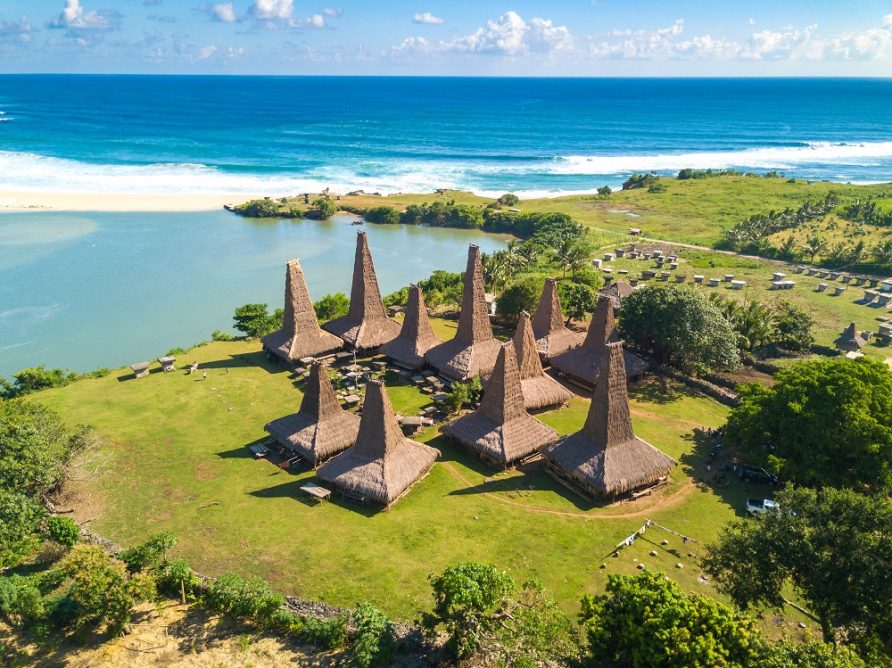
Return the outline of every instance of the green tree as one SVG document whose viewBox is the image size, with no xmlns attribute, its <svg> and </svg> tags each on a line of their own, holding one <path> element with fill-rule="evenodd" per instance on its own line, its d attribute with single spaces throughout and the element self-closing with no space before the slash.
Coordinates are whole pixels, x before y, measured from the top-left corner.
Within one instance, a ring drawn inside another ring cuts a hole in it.
<svg viewBox="0 0 892 668">
<path fill-rule="evenodd" d="M 753 621 L 729 607 L 698 594 L 687 595 L 677 583 L 655 572 L 645 571 L 637 576 L 609 575 L 605 595 L 586 595 L 582 600 L 581 619 L 589 647 L 588 665 L 609 667 L 618 666 L 645 666 L 665 668 L 708 668 L 754 666 L 764 644 Z"/>
<path fill-rule="evenodd" d="M 348 296 L 343 293 L 340 292 L 332 294 L 328 294 L 318 301 L 314 303 L 314 308 L 320 322 L 323 323 L 345 316 L 349 312 L 350 301 Z"/>
<path fill-rule="evenodd" d="M 802 244 L 801 250 L 809 256 L 809 263 L 813 264 L 817 255 L 819 255 L 826 247 L 826 243 L 816 232 L 808 237 L 803 245 Z"/>
<path fill-rule="evenodd" d="M 0 568 L 15 565 L 37 546 L 35 535 L 39 525 L 46 515 L 46 511 L 39 502 L 25 494 L 0 487 Z"/>
<path fill-rule="evenodd" d="M 395 224 L 399 223 L 399 214 L 394 207 L 387 206 L 372 207 L 366 210 L 363 216 L 367 222 L 375 224 Z"/>
<path fill-rule="evenodd" d="M 73 547 L 79 541 L 81 533 L 78 525 L 70 517 L 56 516 L 52 516 L 47 520 L 46 533 L 48 538 L 66 547 Z"/>
<path fill-rule="evenodd" d="M 741 404 L 732 411 L 726 426 L 728 444 L 740 450 L 755 463 L 764 465 L 792 482 L 810 486 L 846 487 L 886 494 L 892 489 L 892 372 L 882 363 L 864 358 L 856 360 L 834 358 L 802 362 L 776 374 L 774 387 L 769 388 L 755 384 L 743 386 L 739 393 Z"/>
<path fill-rule="evenodd" d="M 660 363 L 691 370 L 735 368 L 739 363 L 735 332 L 719 308 L 700 292 L 685 286 L 673 284 L 653 284 L 636 290 L 624 299 L 619 327 L 622 335 L 631 346 L 648 355 L 652 356 Z"/>
<path fill-rule="evenodd" d="M 282 327 L 284 315 L 281 309 L 277 309 L 273 314 L 269 314 L 269 308 L 267 304 L 246 304 L 235 309 L 233 318 L 234 322 L 234 328 L 249 337 L 262 337 Z"/>
<path fill-rule="evenodd" d="M 814 331 L 816 321 L 806 310 L 786 300 L 780 300 L 774 305 L 775 317 L 774 323 L 775 335 L 775 343 L 780 347 L 787 350 L 807 352 L 815 342 Z"/>
<path fill-rule="evenodd" d="M 584 320 L 588 314 L 593 312 L 598 300 L 598 292 L 586 284 L 570 281 L 562 281 L 558 284 L 561 306 L 566 318 L 567 325 L 572 320 Z"/>
<path fill-rule="evenodd" d="M 518 196 L 512 193 L 506 193 L 499 197 L 497 201 L 499 205 L 504 206 L 514 207 L 518 204 L 520 200 Z"/>
<path fill-rule="evenodd" d="M 786 640 L 769 645 L 759 659 L 759 668 L 867 668 L 867 664 L 856 654 L 846 648 L 835 646 L 829 643 L 811 641 L 799 642 Z"/>
<path fill-rule="evenodd" d="M 49 388 L 65 386 L 77 379 L 77 374 L 58 368 L 48 369 L 43 365 L 32 368 L 27 368 L 13 374 L 14 383 L 6 393 L 10 398 Z"/>
<path fill-rule="evenodd" d="M 522 310 L 523 311 L 532 312 L 537 304 L 542 288 L 542 277 L 529 276 L 520 280 L 509 287 L 496 299 L 496 312 L 500 319 L 510 324 L 516 324 Z"/>
<path fill-rule="evenodd" d="M 326 198 L 318 198 L 313 203 L 313 209 L 308 214 L 315 218 L 322 220 L 326 220 L 334 216 L 337 211 L 337 206 L 333 200 Z"/>
<path fill-rule="evenodd" d="M 166 565 L 166 553 L 176 545 L 176 537 L 171 532 L 160 532 L 151 536 L 145 542 L 121 552 L 119 558 L 127 567 L 129 572 L 134 573 L 141 571 L 154 570 Z"/>
<path fill-rule="evenodd" d="M 864 496 L 850 490 L 789 488 L 777 494 L 778 511 L 764 514 L 757 519 L 738 520 L 726 526 L 716 543 L 708 547 L 703 569 L 714 578 L 719 588 L 742 607 L 756 606 L 783 607 L 785 589 L 791 585 L 819 620 L 825 640 L 867 643 L 874 639 L 887 648 L 892 638 L 892 507 L 887 498 Z"/>
<path fill-rule="evenodd" d="M 609 198 L 612 194 L 612 189 L 608 186 L 602 186 L 597 189 L 597 193 L 599 197 L 605 199 Z"/>
<path fill-rule="evenodd" d="M 590 266 L 596 249 L 593 243 L 585 235 L 577 237 L 566 236 L 560 239 L 554 250 L 556 258 L 566 277 L 566 271 L 576 271 L 584 267 Z"/>
<path fill-rule="evenodd" d="M 351 655 L 348 665 L 354 668 L 367 668 L 390 665 L 390 660 L 395 650 L 396 644 L 392 622 L 379 610 L 370 603 L 363 603 L 358 605 L 352 614 L 353 630 L 351 634 Z"/>
</svg>

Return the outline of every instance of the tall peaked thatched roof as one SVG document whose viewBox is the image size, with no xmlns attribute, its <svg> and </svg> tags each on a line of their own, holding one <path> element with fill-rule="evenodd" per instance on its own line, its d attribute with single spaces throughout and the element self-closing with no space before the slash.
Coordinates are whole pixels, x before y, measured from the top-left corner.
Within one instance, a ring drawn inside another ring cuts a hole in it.
<svg viewBox="0 0 892 668">
<path fill-rule="evenodd" d="M 513 341 L 517 357 L 517 361 L 526 410 L 536 410 L 565 403 L 574 395 L 545 373 L 539 356 L 529 314 L 523 311 L 519 318 Z"/>
<path fill-rule="evenodd" d="M 597 381 L 603 365 L 607 358 L 608 344 L 617 340 L 616 327 L 612 302 L 608 297 L 601 296 L 598 301 L 585 338 L 581 346 L 570 349 L 552 359 L 551 364 L 553 368 L 563 373 L 575 382 L 588 387 L 593 387 Z M 628 377 L 638 376 L 646 370 L 647 364 L 629 351 L 623 351 L 625 359 L 625 369 Z"/>
<path fill-rule="evenodd" d="M 355 445 L 323 465 L 316 474 L 319 478 L 337 487 L 346 495 L 364 502 L 370 502 L 389 507 L 402 496 L 430 470 L 439 454 L 437 450 L 405 437 L 398 423 L 383 385 L 380 381 L 372 380 L 367 385 L 360 426 Z"/>
<path fill-rule="evenodd" d="M 513 343 L 508 343 L 501 347 L 494 369 L 486 385 L 480 408 L 443 427 L 443 432 L 496 466 L 507 467 L 537 451 L 558 438 L 557 432 L 528 414 L 525 409 L 516 356 Z"/>
<path fill-rule="evenodd" d="M 325 324 L 324 329 L 338 336 L 353 348 L 364 350 L 374 349 L 394 339 L 399 334 L 400 324 L 387 317 L 381 296 L 369 247 L 366 232 L 358 231 L 350 300 L 349 313 L 345 316 Z"/>
<path fill-rule="evenodd" d="M 404 319 L 400 333 L 394 340 L 381 347 L 380 352 L 388 357 L 401 366 L 411 369 L 417 369 L 424 366 L 424 355 L 430 348 L 441 343 L 440 339 L 435 335 L 431 327 L 421 290 L 417 285 L 412 284 L 409 289 L 409 296 Z"/>
<path fill-rule="evenodd" d="M 852 322 L 834 342 L 835 345 L 838 349 L 850 352 L 859 352 L 866 342 L 859 334 L 854 322 Z"/>
<path fill-rule="evenodd" d="M 608 297 L 610 299 L 615 310 L 620 308 L 623 299 L 624 299 L 635 291 L 635 287 L 625 281 L 616 281 L 598 291 L 598 294 Z"/>
<path fill-rule="evenodd" d="M 554 278 L 547 278 L 544 283 L 543 290 L 532 320 L 532 327 L 539 353 L 549 359 L 569 349 L 580 345 L 582 339 L 581 335 L 568 329 L 565 325 L 556 284 Z"/>
<path fill-rule="evenodd" d="M 654 483 L 667 475 L 676 461 L 634 435 L 629 410 L 625 368 L 622 343 L 609 343 L 606 367 L 596 383 L 588 416 L 582 430 L 562 439 L 542 452 L 551 469 L 596 497 L 613 497 Z"/>
<path fill-rule="evenodd" d="M 320 328 L 299 261 L 295 259 L 286 263 L 285 294 L 283 328 L 262 338 L 262 343 L 264 347 L 287 363 L 292 363 L 302 358 L 323 355 L 342 347 L 342 341 L 334 335 L 324 331 Z"/>
<path fill-rule="evenodd" d="M 488 375 L 492 370 L 501 345 L 493 336 L 485 296 L 483 274 L 479 248 L 472 244 L 469 248 L 458 327 L 455 337 L 451 340 L 431 348 L 425 355 L 426 360 L 446 376 L 459 380 L 466 380 L 479 374 Z"/>
<path fill-rule="evenodd" d="M 321 363 L 317 362 L 312 365 L 309 378 L 304 389 L 304 396 L 298 412 L 272 421 L 265 426 L 265 430 L 280 444 L 298 454 L 314 468 L 324 461 L 353 445 L 357 436 L 360 421 L 358 417 L 342 409 Z"/>
</svg>

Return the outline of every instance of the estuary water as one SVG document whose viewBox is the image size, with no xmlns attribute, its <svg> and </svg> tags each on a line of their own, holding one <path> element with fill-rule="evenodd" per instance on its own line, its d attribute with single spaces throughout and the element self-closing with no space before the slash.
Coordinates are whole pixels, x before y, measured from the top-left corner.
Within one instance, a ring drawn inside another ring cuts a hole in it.
<svg viewBox="0 0 892 668">
<path fill-rule="evenodd" d="M 463 271 L 469 242 L 488 252 L 504 247 L 506 238 L 477 231 L 405 226 L 354 226 L 343 215 L 326 222 L 291 220 L 248 220 L 223 211 L 192 213 L 106 213 L 86 214 L 37 212 L 0 214 L 0 376 L 38 364 L 84 371 L 154 358 L 172 348 L 207 340 L 214 329 L 230 330 L 233 308 L 247 302 L 264 302 L 281 307 L 284 288 L 284 264 L 289 258 L 300 258 L 313 300 L 338 290 L 349 294 L 357 228 L 367 231 L 383 295 L 429 275 L 435 269 Z"/>
</svg>

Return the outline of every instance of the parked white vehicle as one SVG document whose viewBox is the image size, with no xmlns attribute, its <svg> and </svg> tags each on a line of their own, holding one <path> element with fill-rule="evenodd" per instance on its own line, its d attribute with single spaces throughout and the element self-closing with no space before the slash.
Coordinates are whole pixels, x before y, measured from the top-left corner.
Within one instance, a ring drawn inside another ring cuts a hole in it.
<svg viewBox="0 0 892 668">
<path fill-rule="evenodd" d="M 774 511 L 779 508 L 778 504 L 772 500 L 768 499 L 763 499 L 761 500 L 752 498 L 747 500 L 746 507 L 747 512 L 753 514 L 765 513 L 770 511 Z"/>
</svg>

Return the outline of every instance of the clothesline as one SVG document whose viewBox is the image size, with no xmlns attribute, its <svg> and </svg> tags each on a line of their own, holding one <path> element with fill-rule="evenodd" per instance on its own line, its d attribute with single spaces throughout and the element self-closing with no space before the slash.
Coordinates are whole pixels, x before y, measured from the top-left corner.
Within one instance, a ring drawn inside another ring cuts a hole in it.
<svg viewBox="0 0 892 668">
<path fill-rule="evenodd" d="M 615 546 L 613 552 L 617 552 L 625 547 L 632 545 L 637 538 L 644 534 L 649 527 L 653 526 L 667 532 L 680 537 L 684 543 L 690 542 L 697 543 L 698 541 L 654 522 L 652 520 L 646 519 L 644 524 L 638 529 Z"/>
</svg>

